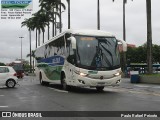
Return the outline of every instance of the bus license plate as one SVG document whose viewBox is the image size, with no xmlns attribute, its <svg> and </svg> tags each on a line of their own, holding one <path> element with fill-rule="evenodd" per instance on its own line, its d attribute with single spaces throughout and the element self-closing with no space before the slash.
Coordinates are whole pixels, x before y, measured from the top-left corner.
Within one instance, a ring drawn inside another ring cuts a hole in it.
<svg viewBox="0 0 160 120">
<path fill-rule="evenodd" d="M 102 86 L 105 85 L 105 82 L 98 82 L 97 84 L 98 86 Z"/>
</svg>

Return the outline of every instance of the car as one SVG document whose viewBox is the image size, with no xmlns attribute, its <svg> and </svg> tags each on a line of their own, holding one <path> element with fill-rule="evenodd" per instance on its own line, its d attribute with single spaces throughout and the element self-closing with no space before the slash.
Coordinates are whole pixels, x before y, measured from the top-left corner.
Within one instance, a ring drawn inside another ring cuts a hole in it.
<svg viewBox="0 0 160 120">
<path fill-rule="evenodd" d="M 17 74 L 13 68 L 9 66 L 0 66 L 0 85 L 4 85 L 8 87 L 9 88 L 14 88 L 17 83 L 18 85 L 18 83 L 17 79 L 18 81 Z"/>
<path fill-rule="evenodd" d="M 17 78 L 23 78 L 24 76 L 24 72 L 21 70 L 16 70 L 17 76 Z"/>
</svg>

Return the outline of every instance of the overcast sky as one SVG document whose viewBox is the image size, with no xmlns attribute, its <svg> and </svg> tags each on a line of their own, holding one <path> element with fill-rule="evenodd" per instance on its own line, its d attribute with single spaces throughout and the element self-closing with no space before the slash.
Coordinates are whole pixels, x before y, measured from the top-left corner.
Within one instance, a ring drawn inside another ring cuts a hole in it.
<svg viewBox="0 0 160 120">
<path fill-rule="evenodd" d="M 22 41 L 23 45 L 22 46 L 23 59 L 29 59 L 25 57 L 29 52 L 29 35 L 26 27 L 22 28 L 21 27 L 21 23 L 24 19 L 24 17 L 20 20 L 4 20 L 0 19 L 0 62 L 8 63 L 13 61 L 17 58 L 21 58 L 21 41 L 19 37 L 22 36 L 24 37 Z M 134 45 L 139 46 L 145 43 L 147 39 L 146 28 L 146 0 L 133 0 L 135 1 L 128 0 L 128 1 L 126 5 L 126 39 L 127 43 L 132 44 L 136 44 Z M 97 0 L 70 0 L 71 2 L 71 28 L 74 29 L 97 29 Z M 101 30 L 104 30 L 113 33 L 117 38 L 122 39 L 123 37 L 123 18 L 122 20 L 123 14 L 123 6 L 122 1 L 124 0 L 116 0 L 113 4 L 112 0 L 100 0 L 101 24 Z M 153 40 L 153 44 L 157 44 L 160 45 L 160 39 L 159 41 L 160 35 L 160 9 L 159 11 L 160 0 L 151 0 L 152 2 L 152 18 Z M 63 19 L 62 18 L 63 26 L 63 31 L 68 28 L 67 27 L 67 9 L 66 11 L 62 13 Z M 38 0 L 33 0 L 33 13 L 39 10 L 39 5 Z M 32 50 L 36 49 L 35 48 L 35 32 L 32 32 Z M 62 0 L 65 4 L 67 6 L 66 0 Z M 25 18 L 31 17 L 31 15 L 27 15 L 29 16 L 25 16 Z M 47 41 L 47 32 L 45 37 Z M 42 36 L 41 39 L 42 41 Z"/>
</svg>

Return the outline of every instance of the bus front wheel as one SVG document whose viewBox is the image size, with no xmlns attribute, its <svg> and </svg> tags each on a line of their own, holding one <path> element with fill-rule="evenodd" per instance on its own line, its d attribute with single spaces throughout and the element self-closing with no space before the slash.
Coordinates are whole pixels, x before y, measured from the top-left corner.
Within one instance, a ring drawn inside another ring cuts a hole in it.
<svg viewBox="0 0 160 120">
<path fill-rule="evenodd" d="M 71 87 L 67 85 L 66 81 L 66 77 L 64 75 L 61 81 L 61 84 L 63 88 L 63 90 L 64 90 L 68 91 L 70 88 Z"/>
</svg>

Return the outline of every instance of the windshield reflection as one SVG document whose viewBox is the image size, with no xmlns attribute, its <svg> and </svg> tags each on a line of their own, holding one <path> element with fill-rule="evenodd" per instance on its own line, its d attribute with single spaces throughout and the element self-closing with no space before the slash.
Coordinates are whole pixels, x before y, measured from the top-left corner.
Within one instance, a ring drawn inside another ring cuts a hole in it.
<svg viewBox="0 0 160 120">
<path fill-rule="evenodd" d="M 115 69 L 120 67 L 120 58 L 119 53 L 117 40 L 113 37 L 98 37 L 82 36 L 76 35 L 75 37 L 77 40 L 77 63 L 78 67 L 94 70 L 108 70 Z"/>
</svg>

